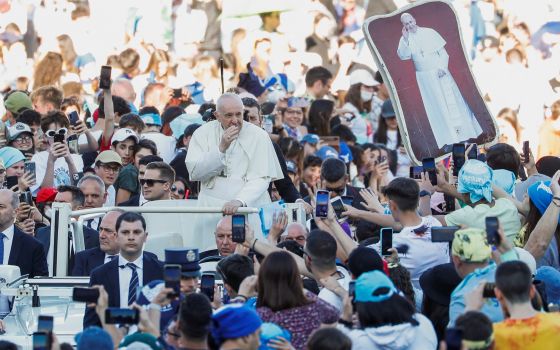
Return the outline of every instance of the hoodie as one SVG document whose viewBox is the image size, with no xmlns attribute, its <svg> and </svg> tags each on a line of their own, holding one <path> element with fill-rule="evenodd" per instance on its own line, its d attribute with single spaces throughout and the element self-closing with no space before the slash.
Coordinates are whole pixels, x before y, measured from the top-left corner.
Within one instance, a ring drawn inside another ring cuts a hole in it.
<svg viewBox="0 0 560 350">
<path fill-rule="evenodd" d="M 429 320 L 424 316 L 420 314 L 415 314 L 415 318 L 420 324 L 416 326 L 409 323 L 387 326 L 366 328 L 364 329 L 349 329 L 341 325 L 337 327 L 352 339 L 352 350 L 429 350 L 437 348 L 437 337 L 433 328 Z"/>
</svg>

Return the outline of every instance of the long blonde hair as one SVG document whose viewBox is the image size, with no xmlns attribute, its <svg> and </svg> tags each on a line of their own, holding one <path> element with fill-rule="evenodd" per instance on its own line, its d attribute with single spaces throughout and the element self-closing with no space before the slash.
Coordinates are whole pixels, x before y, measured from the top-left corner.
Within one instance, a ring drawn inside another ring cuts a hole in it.
<svg viewBox="0 0 560 350">
<path fill-rule="evenodd" d="M 50 85 L 59 86 L 60 79 L 62 75 L 63 58 L 60 54 L 55 52 L 49 51 L 41 61 L 40 60 L 35 69 L 34 78 L 33 91 L 40 87 Z"/>
<path fill-rule="evenodd" d="M 75 50 L 71 37 L 66 34 L 62 34 L 57 37 L 60 53 L 62 57 L 64 64 L 64 71 L 69 72 L 77 73 L 78 71 L 77 67 L 75 67 L 74 63 L 78 55 Z"/>
</svg>

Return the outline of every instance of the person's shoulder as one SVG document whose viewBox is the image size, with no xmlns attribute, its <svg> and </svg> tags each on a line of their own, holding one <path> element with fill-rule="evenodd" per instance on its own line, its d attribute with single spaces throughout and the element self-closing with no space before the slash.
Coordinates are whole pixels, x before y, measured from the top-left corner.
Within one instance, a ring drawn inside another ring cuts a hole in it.
<svg viewBox="0 0 560 350">
<path fill-rule="evenodd" d="M 97 254 L 102 253 L 104 254 L 100 249 L 99 247 L 95 247 L 93 248 L 85 249 L 85 250 L 78 252 L 75 255 L 76 258 L 78 258 L 78 256 L 84 258 L 88 256 Z"/>
<path fill-rule="evenodd" d="M 442 226 L 440 221 L 433 216 L 432 215 L 428 215 L 430 216 L 423 217 L 423 223 L 428 225 L 432 227 L 437 227 Z"/>
<path fill-rule="evenodd" d="M 37 245 L 41 245 L 41 242 L 34 237 L 22 231 L 15 226 L 14 227 L 14 237 L 17 236 L 20 240 L 24 242 L 24 246 L 26 246 L 33 247 Z M 49 229 L 50 231 L 50 226 Z"/>
<path fill-rule="evenodd" d="M 515 209 L 513 210 L 517 211 L 517 208 L 513 202 L 506 198 L 500 198 L 495 200 L 495 206 L 503 208 Z"/>
<path fill-rule="evenodd" d="M 107 276 L 107 273 L 112 270 L 118 268 L 118 259 L 114 259 L 113 261 L 110 261 L 106 263 L 96 267 L 91 271 L 90 276 L 95 276 L 99 277 L 103 276 Z"/>
</svg>

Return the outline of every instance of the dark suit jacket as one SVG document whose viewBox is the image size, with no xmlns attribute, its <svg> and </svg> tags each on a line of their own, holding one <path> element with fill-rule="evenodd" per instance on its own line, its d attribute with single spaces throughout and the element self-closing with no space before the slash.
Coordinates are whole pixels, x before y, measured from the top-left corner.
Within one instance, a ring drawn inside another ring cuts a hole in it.
<svg viewBox="0 0 560 350">
<path fill-rule="evenodd" d="M 274 181 L 274 184 L 278 192 L 282 199 L 287 203 L 293 203 L 302 197 L 295 187 L 291 179 L 288 174 L 286 165 L 286 161 L 283 155 L 279 145 L 273 142 L 274 149 L 281 167 L 284 179 Z"/>
<path fill-rule="evenodd" d="M 207 257 L 214 256 L 219 256 L 219 250 L 217 249 L 211 249 L 213 250 L 204 251 L 199 254 L 199 259 L 201 260 Z"/>
<path fill-rule="evenodd" d="M 98 285 L 103 285 L 108 294 L 108 307 L 120 307 L 120 292 L 119 271 L 118 260 L 116 259 L 94 269 L 91 273 L 89 286 Z M 154 280 L 163 280 L 163 263 L 152 256 L 145 253 L 143 255 L 143 286 Z M 101 326 L 100 321 L 95 311 L 95 308 L 86 308 L 83 324 L 83 329 L 94 325 Z"/>
<path fill-rule="evenodd" d="M 84 226 L 83 229 L 85 249 L 91 249 L 89 248 L 99 247 L 99 235 L 97 231 L 88 227 Z M 36 238 L 41 242 L 47 255 L 50 248 L 50 240 L 51 226 L 46 226 L 39 229 L 36 234 Z"/>
<path fill-rule="evenodd" d="M 130 199 L 124 202 L 116 204 L 119 206 L 131 207 L 135 207 L 139 206 L 139 203 L 140 195 L 139 194 L 132 196 Z"/>
<path fill-rule="evenodd" d="M 90 276 L 91 272 L 96 268 L 104 264 L 105 257 L 105 253 L 98 247 L 94 247 L 96 248 L 87 249 L 83 251 L 76 253 L 74 265 L 71 276 Z M 157 260 L 157 256 L 150 252 L 144 252 L 145 255 L 152 257 Z"/>
<path fill-rule="evenodd" d="M 49 276 L 48 267 L 45 252 L 40 242 L 36 239 L 20 230 L 14 226 L 14 233 L 13 240 L 8 261 L 9 265 L 14 265 L 19 267 L 22 275 L 29 274 L 29 277 L 42 276 Z"/>
</svg>

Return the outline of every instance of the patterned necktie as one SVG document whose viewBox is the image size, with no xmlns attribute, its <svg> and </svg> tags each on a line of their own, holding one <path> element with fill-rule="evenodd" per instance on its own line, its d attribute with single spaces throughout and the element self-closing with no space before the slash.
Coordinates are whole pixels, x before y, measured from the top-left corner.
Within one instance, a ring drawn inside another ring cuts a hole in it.
<svg viewBox="0 0 560 350">
<path fill-rule="evenodd" d="M 3 263 L 4 257 L 4 238 L 6 238 L 6 236 L 4 233 L 0 233 L 0 265 L 4 264 Z"/>
<path fill-rule="evenodd" d="M 132 263 L 128 263 L 127 262 L 126 267 L 128 267 L 132 270 L 132 274 L 129 285 L 128 294 L 128 305 L 130 305 L 136 301 L 136 297 L 138 286 L 139 288 L 139 283 L 136 264 Z"/>
</svg>

